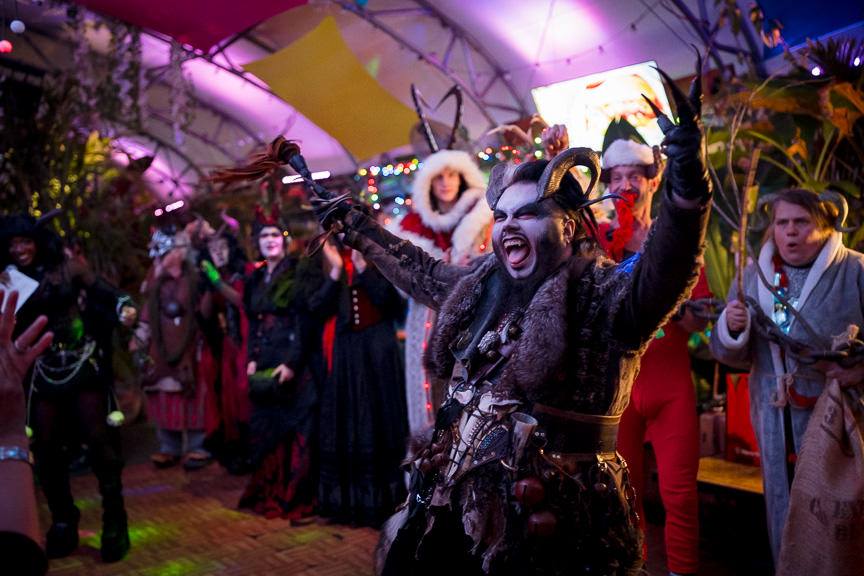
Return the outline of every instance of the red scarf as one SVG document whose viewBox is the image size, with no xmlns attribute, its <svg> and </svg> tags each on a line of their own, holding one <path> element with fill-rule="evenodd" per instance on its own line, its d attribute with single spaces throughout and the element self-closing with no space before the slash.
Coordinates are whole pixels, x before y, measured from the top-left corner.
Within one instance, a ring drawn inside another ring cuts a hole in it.
<svg viewBox="0 0 864 576">
<path fill-rule="evenodd" d="M 608 248 L 609 257 L 618 262 L 624 259 L 625 247 L 633 235 L 633 221 L 634 221 L 632 208 L 638 194 L 634 191 L 626 191 L 620 194 L 623 198 L 616 199 L 614 203 L 616 211 L 617 221 L 617 228 L 613 229 L 611 242 Z"/>
</svg>

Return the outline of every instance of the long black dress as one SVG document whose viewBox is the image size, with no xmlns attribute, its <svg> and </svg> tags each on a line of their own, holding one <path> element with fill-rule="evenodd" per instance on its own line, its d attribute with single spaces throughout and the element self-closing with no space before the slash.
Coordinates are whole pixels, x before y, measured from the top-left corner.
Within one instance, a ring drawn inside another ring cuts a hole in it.
<svg viewBox="0 0 864 576">
<path fill-rule="evenodd" d="M 285 364 L 295 372 L 294 378 L 284 384 L 265 389 L 256 386 L 250 376 L 250 453 L 252 468 L 251 477 L 238 506 L 250 508 L 270 518 L 298 519 L 314 512 L 317 495 L 317 418 L 318 388 L 323 370 L 320 364 L 320 327 L 314 312 L 327 298 L 327 293 L 337 290 L 335 282 L 325 279 L 319 265 L 287 256 L 269 275 L 265 265 L 252 272 L 244 289 L 244 305 L 249 321 L 247 361 L 256 361 L 258 374 Z"/>
<path fill-rule="evenodd" d="M 402 359 L 393 322 L 402 312 L 402 300 L 391 284 L 370 265 L 362 274 L 354 273 L 350 258 L 345 258 L 346 268 L 339 298 L 332 370 L 322 390 L 320 412 L 320 471 L 319 514 L 339 522 L 379 526 L 405 498 L 404 473 L 398 466 L 405 454 L 405 440 L 408 432 Z"/>
</svg>

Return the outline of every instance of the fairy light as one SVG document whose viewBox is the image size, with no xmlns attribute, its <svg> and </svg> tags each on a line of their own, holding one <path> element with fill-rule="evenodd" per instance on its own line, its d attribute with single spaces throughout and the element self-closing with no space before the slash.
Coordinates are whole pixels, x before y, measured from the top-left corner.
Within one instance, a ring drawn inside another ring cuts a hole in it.
<svg viewBox="0 0 864 576">
<path fill-rule="evenodd" d="M 371 165 L 357 169 L 353 179 L 361 184 L 360 196 L 370 203 L 374 210 L 380 210 L 382 203 L 390 197 L 386 192 L 382 193 L 382 185 L 385 191 L 390 187 L 389 184 L 382 184 L 386 178 L 388 183 L 394 179 L 412 175 L 422 164 L 418 158 L 411 158 L 384 165 Z M 396 196 L 393 200 L 397 205 L 409 207 L 413 204 L 409 199 L 402 196 Z M 400 209 L 388 210 L 388 214 L 391 212 L 397 215 L 405 211 Z M 403 190 L 411 187 L 400 183 L 396 188 Z"/>
<path fill-rule="evenodd" d="M 421 362 L 423 373 L 423 384 L 426 400 L 425 404 L 427 421 L 427 425 L 432 424 L 434 420 L 433 417 L 431 397 L 431 391 L 429 381 L 429 376 L 425 366 Z M 426 320 L 424 326 L 424 330 L 422 347 L 425 351 L 430 334 L 432 326 L 433 313 L 431 309 L 427 309 L 426 314 Z"/>
</svg>

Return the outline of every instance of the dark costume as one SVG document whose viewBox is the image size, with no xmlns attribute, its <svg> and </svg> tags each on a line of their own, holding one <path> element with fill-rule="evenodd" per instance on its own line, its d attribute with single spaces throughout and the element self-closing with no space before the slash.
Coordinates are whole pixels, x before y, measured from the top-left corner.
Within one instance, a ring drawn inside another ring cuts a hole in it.
<svg viewBox="0 0 864 576">
<path fill-rule="evenodd" d="M 445 264 L 381 228 L 361 210 L 350 207 L 347 194 L 333 195 L 315 182 L 296 144 L 276 138 L 264 160 L 288 162 L 314 191 L 317 214 L 328 233 L 343 232 L 345 243 L 358 251 L 401 290 L 440 313 L 427 356 L 427 366 L 438 377 L 451 379 L 431 437 L 414 460 L 409 497 L 401 510 L 384 525 L 377 557 L 379 570 L 385 574 L 539 574 L 598 573 L 636 574 L 641 565 L 640 535 L 631 511 L 632 496 L 624 463 L 615 454 L 616 424 L 627 403 L 641 352 L 695 280 L 711 195 L 700 118 L 701 85 L 695 81 L 688 99 L 672 84 L 681 124 L 675 125 L 649 101 L 660 121 L 670 161 L 666 179 L 676 198 L 667 198 L 641 258 L 618 266 L 601 254 L 595 242 L 579 240 L 577 223 L 595 226 L 586 196 L 569 171 L 576 164 L 588 166 L 595 184 L 600 160 L 589 149 L 567 149 L 547 164 L 504 165 L 493 168 L 486 200 L 492 210 L 505 197 L 493 228 L 494 256 L 481 257 L 468 267 Z M 501 231 L 517 230 L 508 241 Z"/>
<path fill-rule="evenodd" d="M 171 431 L 189 431 L 204 432 L 208 386 L 205 382 L 205 376 L 199 368 L 203 338 L 200 328 L 199 308 L 201 299 L 198 289 L 198 273 L 190 263 L 184 262 L 182 275 L 176 278 L 166 272 L 157 278 L 151 288 L 143 319 L 151 324 L 153 332 L 151 353 L 154 363 L 154 370 L 147 384 L 148 400 L 148 417 L 160 429 Z M 173 379 L 173 385 L 165 386 L 159 384 L 166 379 Z"/>
<path fill-rule="evenodd" d="M 436 429 L 450 431 L 456 422 L 465 447 L 450 446 L 450 465 L 442 475 L 414 473 L 408 506 L 390 521 L 382 538 L 395 537 L 384 567 L 384 574 L 423 573 L 444 569 L 459 555 L 472 567 L 498 574 L 611 572 L 625 574 L 639 569 L 642 554 L 639 532 L 631 511 L 626 469 L 615 453 L 617 422 L 626 406 L 640 355 L 652 336 L 695 280 L 707 209 L 683 211 L 665 202 L 642 257 L 618 266 L 596 252 L 578 254 L 520 302 L 494 256 L 483 257 L 471 268 L 451 266 L 432 259 L 414 246 L 388 234 L 357 211 L 348 215 L 346 240 L 378 266 L 381 272 L 413 297 L 441 312 L 427 363 L 438 377 L 454 377 Z M 509 455 L 513 425 L 512 413 L 531 413 L 539 422 L 537 429 L 545 439 L 538 447 L 532 439 L 521 462 L 501 463 Z M 518 505 L 513 483 L 528 478 L 540 478 L 546 502 L 534 506 Z M 509 334 L 510 349 L 484 355 L 478 352 L 485 334 Z M 552 534 L 543 538 L 550 509 L 558 523 Z"/>
<path fill-rule="evenodd" d="M 127 296 L 93 273 L 81 261 L 65 258 L 56 235 L 38 227 L 33 219 L 25 216 L 12 216 L 4 224 L 1 258 L 7 264 L 10 240 L 16 236 L 36 239 L 36 258 L 27 266 L 19 266 L 20 271 L 39 282 L 39 287 L 18 311 L 15 337 L 41 314 L 48 317 L 46 330 L 55 333 L 50 349 L 37 359 L 26 379 L 31 388 L 30 420 L 34 433 L 33 446 L 38 462 L 38 475 L 51 512 L 53 524 L 48 534 L 46 549 L 49 557 L 67 556 L 77 545 L 80 513 L 74 503 L 70 487 L 67 449 L 74 449 L 83 442 L 88 448 L 88 459 L 99 482 L 103 508 L 102 556 L 105 561 L 116 561 L 124 556 L 129 546 L 121 480 L 122 462 L 118 429 L 106 425 L 113 377 L 111 355 L 111 330 L 117 323 L 121 305 L 132 305 Z"/>
<path fill-rule="evenodd" d="M 298 518 L 313 512 L 317 495 L 316 447 L 318 387 L 323 371 L 320 349 L 320 323 L 316 315 L 337 285 L 331 280 L 325 280 L 323 285 L 313 279 L 324 278 L 320 268 L 308 260 L 298 260 L 287 255 L 269 275 L 265 264 L 254 270 L 246 282 L 243 295 L 244 306 L 249 323 L 247 361 L 257 363 L 257 373 L 248 379 L 251 403 L 250 428 L 250 456 L 252 475 L 239 503 L 240 507 L 248 507 L 269 517 Z M 268 374 L 282 363 L 294 370 L 294 378 L 280 385 Z"/>
<path fill-rule="evenodd" d="M 401 312 L 401 298 L 393 286 L 370 265 L 361 273 L 356 272 L 348 255 L 345 272 L 346 278 L 339 295 L 332 370 L 322 390 L 320 416 L 320 469 L 319 514 L 339 521 L 379 527 L 405 498 L 404 474 L 399 466 L 405 452 L 405 439 L 408 434 L 402 362 L 393 321 Z"/>
<path fill-rule="evenodd" d="M 699 514 L 697 480 L 699 461 L 699 436 L 695 392 L 692 379 L 688 345 L 689 333 L 679 321 L 669 321 L 654 338 L 641 358 L 640 372 L 633 385 L 630 403 L 621 418 L 617 445 L 620 454 L 627 461 L 637 495 L 636 506 L 643 535 L 645 530 L 643 503 L 645 443 L 650 441 L 656 458 L 659 489 L 665 513 L 665 531 L 666 559 L 670 572 L 677 574 L 697 573 L 699 564 Z M 626 120 L 618 117 L 608 127 L 604 141 L 602 181 L 608 184 L 606 191 L 623 195 L 615 203 L 616 226 L 601 225 L 598 240 L 610 258 L 620 262 L 632 256 L 641 236 L 634 237 L 636 227 L 645 225 L 650 213 L 645 213 L 658 186 L 664 165 L 658 147 L 650 147 Z M 694 300 L 712 297 L 703 269 L 690 297 Z M 635 169 L 635 174 L 644 174 L 644 179 L 633 182 L 628 177 L 628 172 Z M 634 212 L 638 213 L 640 222 L 634 222 Z"/>
<path fill-rule="evenodd" d="M 218 287 L 205 280 L 207 289 L 212 292 L 212 314 L 202 327 L 207 345 L 202 354 L 202 368 L 207 374 L 206 380 L 212 384 L 208 409 L 215 417 L 207 419 L 205 447 L 232 473 L 238 474 L 246 472 L 248 458 L 249 396 L 246 368 L 246 342 L 248 331 L 248 322 L 243 311 L 227 299 Z M 229 263 L 218 270 L 219 282 L 225 283 L 242 296 L 243 291 L 245 259 L 238 256 L 241 252 L 234 237 L 225 236 L 231 255 Z M 205 250 L 201 257 L 208 261 L 213 258 Z"/>
</svg>

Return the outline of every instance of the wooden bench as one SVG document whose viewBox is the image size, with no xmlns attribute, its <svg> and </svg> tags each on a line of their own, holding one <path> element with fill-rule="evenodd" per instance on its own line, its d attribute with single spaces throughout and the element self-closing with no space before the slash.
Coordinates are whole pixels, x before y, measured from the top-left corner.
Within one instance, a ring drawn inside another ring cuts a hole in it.
<svg viewBox="0 0 864 576">
<path fill-rule="evenodd" d="M 717 457 L 702 457 L 700 460 L 697 481 L 701 483 L 763 495 L 763 487 L 760 467 L 733 462 Z"/>
</svg>

